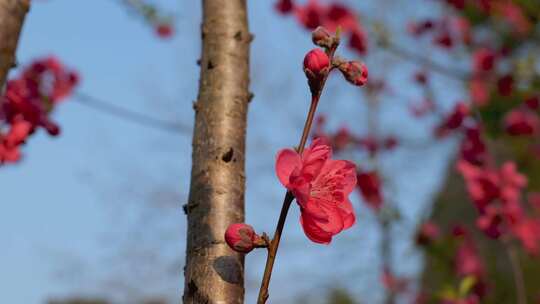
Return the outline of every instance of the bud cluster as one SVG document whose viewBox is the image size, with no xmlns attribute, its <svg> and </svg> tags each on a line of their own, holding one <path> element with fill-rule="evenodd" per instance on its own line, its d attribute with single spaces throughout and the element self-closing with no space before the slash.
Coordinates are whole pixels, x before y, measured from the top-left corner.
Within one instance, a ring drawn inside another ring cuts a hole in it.
<svg viewBox="0 0 540 304">
<path fill-rule="evenodd" d="M 320 91 L 322 84 L 332 69 L 337 68 L 341 71 L 347 81 L 356 86 L 362 86 L 367 83 L 368 74 L 368 70 L 364 63 L 356 61 L 347 61 L 338 57 L 334 57 L 334 53 L 339 43 L 339 28 L 336 35 L 331 35 L 324 27 L 318 27 L 313 31 L 312 36 L 313 43 L 321 48 L 314 48 L 306 54 L 303 63 L 303 68 L 307 78 L 310 89 L 313 94 Z"/>
</svg>

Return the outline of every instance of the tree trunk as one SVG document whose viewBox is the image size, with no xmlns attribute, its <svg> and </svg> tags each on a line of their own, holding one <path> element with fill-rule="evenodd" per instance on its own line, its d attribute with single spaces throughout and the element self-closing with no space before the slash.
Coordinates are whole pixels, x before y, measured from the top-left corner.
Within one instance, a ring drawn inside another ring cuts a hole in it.
<svg viewBox="0 0 540 304">
<path fill-rule="evenodd" d="M 245 0 L 203 0 L 202 48 L 201 71 L 198 99 L 194 106 L 196 114 L 193 141 L 191 183 L 188 203 L 185 207 L 188 222 L 184 293 L 183 298 L 184 303 L 219 303 L 228 304 L 243 303 L 244 289 L 244 256 L 231 250 L 224 241 L 224 233 L 229 224 L 244 221 L 244 199 L 245 177 L 244 160 L 247 111 L 250 94 L 248 90 L 249 80 L 249 47 L 252 37 L 248 30 L 246 4 Z"/>
<path fill-rule="evenodd" d="M 15 54 L 20 34 L 27 11 L 28 12 L 30 5 L 30 0 L 0 0 L 0 94 L 7 78 L 8 70 L 16 65 Z"/>
</svg>

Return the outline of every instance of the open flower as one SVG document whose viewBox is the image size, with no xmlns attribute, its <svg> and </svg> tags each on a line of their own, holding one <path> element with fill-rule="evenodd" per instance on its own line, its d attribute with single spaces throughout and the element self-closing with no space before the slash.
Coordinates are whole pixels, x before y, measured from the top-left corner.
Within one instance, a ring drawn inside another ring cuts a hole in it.
<svg viewBox="0 0 540 304">
<path fill-rule="evenodd" d="M 356 185 L 356 169 L 354 163 L 344 160 L 331 160 L 332 151 L 330 146 L 324 144 L 320 138 L 314 140 L 311 146 L 304 151 L 301 155 L 292 149 L 283 149 L 277 154 L 276 168 L 277 176 L 282 184 L 293 193 L 301 209 L 301 215 L 300 222 L 308 238 L 314 242 L 326 244 L 330 243 L 333 236 L 353 225 L 355 221 L 354 210 L 348 197 Z"/>
</svg>

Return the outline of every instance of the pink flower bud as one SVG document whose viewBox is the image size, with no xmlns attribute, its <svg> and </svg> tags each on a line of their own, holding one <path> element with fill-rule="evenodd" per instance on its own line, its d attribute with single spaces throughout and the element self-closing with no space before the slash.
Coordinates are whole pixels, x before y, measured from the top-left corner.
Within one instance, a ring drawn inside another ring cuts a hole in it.
<svg viewBox="0 0 540 304">
<path fill-rule="evenodd" d="M 244 253 L 248 253 L 254 249 L 255 245 L 255 241 L 260 238 L 254 231 L 254 229 L 249 225 L 242 223 L 235 223 L 230 225 L 227 229 L 225 233 L 225 240 L 230 248 L 238 252 Z"/>
<path fill-rule="evenodd" d="M 321 47 L 330 48 L 334 42 L 333 38 L 327 30 L 323 27 L 319 26 L 312 33 L 312 40 L 314 44 Z"/>
<path fill-rule="evenodd" d="M 362 86 L 367 83 L 368 75 L 368 70 L 365 64 L 355 61 L 349 61 L 339 65 L 339 69 L 343 74 L 347 81 L 354 85 L 358 86 Z"/>
<path fill-rule="evenodd" d="M 308 52 L 305 57 L 303 64 L 304 70 L 309 80 L 317 80 L 321 79 L 324 74 L 326 73 L 329 68 L 330 64 L 330 60 L 328 56 L 322 49 L 317 48 Z"/>
</svg>

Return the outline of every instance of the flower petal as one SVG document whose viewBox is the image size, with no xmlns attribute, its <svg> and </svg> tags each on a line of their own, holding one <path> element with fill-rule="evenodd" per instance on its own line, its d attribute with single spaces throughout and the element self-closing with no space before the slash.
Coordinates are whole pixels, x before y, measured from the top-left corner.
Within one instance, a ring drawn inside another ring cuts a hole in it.
<svg viewBox="0 0 540 304">
<path fill-rule="evenodd" d="M 310 240 L 316 243 L 325 244 L 329 244 L 332 239 L 332 233 L 327 232 L 323 231 L 309 215 L 302 212 L 300 219 L 301 224 L 306 235 Z"/>
<path fill-rule="evenodd" d="M 334 167 L 333 169 L 337 169 L 343 177 L 342 183 L 344 187 L 343 190 L 345 196 L 348 196 L 354 189 L 357 183 L 356 165 L 352 162 L 345 160 L 336 160 L 328 164 Z"/>
<path fill-rule="evenodd" d="M 300 155 L 295 151 L 291 149 L 284 149 L 279 151 L 276 158 L 276 165 L 275 167 L 276 173 L 280 181 L 286 188 L 290 189 L 290 178 L 293 171 L 298 170 L 302 167 L 302 163 Z"/>
<path fill-rule="evenodd" d="M 329 202 L 323 201 L 325 202 L 319 202 L 319 205 L 324 212 L 327 216 L 327 219 L 322 221 L 317 221 L 316 224 L 324 231 L 334 234 L 341 232 L 344 228 L 344 220 L 342 216 L 341 209 L 337 207 L 336 202 Z"/>
<path fill-rule="evenodd" d="M 318 138 L 313 141 L 310 147 L 305 150 L 302 155 L 303 166 L 302 169 L 302 174 L 306 179 L 309 182 L 316 178 L 319 174 L 322 168 L 325 164 L 327 160 L 331 158 L 332 152 L 331 147 L 323 143 L 323 139 Z"/>
<path fill-rule="evenodd" d="M 356 219 L 353 207 L 349 199 L 346 199 L 343 203 L 339 205 L 340 210 L 342 218 L 343 218 L 343 226 L 344 224 L 343 230 L 350 228 L 355 223 Z"/>
<path fill-rule="evenodd" d="M 302 209 L 301 208 L 302 213 L 306 213 L 310 218 L 319 222 L 327 222 L 328 220 L 328 216 L 325 209 L 321 208 L 320 202 L 318 202 L 315 198 L 311 197 L 309 201 L 303 205 L 299 203 L 301 205 Z"/>
<path fill-rule="evenodd" d="M 310 198 L 310 192 L 311 188 L 309 184 L 302 179 L 299 181 L 293 178 L 292 179 L 290 186 L 292 192 L 297 202 L 302 208 L 306 208 L 307 205 Z"/>
</svg>

